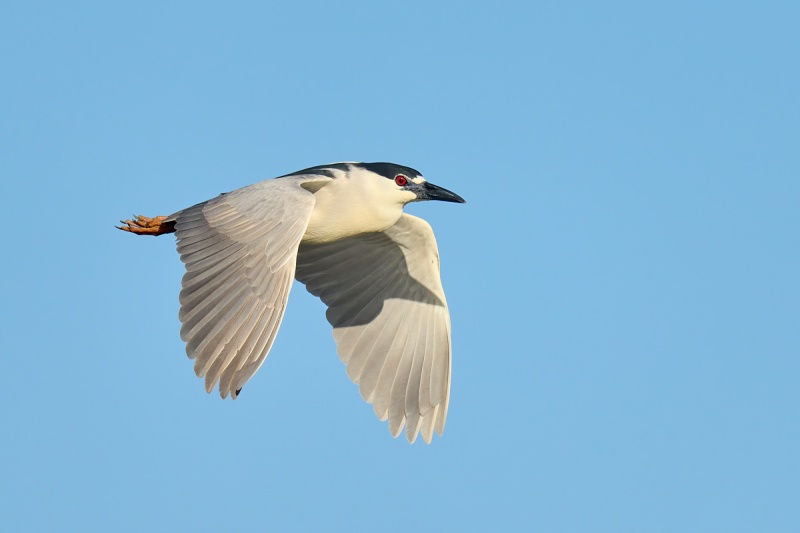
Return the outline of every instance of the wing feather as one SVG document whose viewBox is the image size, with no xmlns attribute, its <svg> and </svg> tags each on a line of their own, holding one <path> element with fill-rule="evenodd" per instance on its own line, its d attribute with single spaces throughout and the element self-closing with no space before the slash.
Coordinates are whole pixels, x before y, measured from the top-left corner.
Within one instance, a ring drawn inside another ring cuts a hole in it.
<svg viewBox="0 0 800 533">
<path fill-rule="evenodd" d="M 412 443 L 421 431 L 424 441 L 430 443 L 434 430 L 443 433 L 449 396 L 451 360 L 450 319 L 440 278 L 438 252 L 432 230 L 424 220 L 404 214 L 395 225 L 383 232 L 360 235 L 332 243 L 300 245 L 295 277 L 328 306 L 326 317 L 332 326 L 340 357 L 347 366 L 348 376 L 358 385 L 362 397 L 373 405 L 376 415 L 382 420 L 389 419 L 389 431 L 397 437 L 405 426 L 407 439 Z"/>
<path fill-rule="evenodd" d="M 426 329 L 422 321 L 422 316 L 420 315 L 416 334 L 412 340 L 413 344 L 412 362 L 404 395 L 405 401 L 405 412 L 407 417 L 406 426 L 406 434 L 409 441 L 413 442 L 419 430 L 420 423 L 423 412 L 419 401 L 422 378 L 422 370 L 424 358 L 425 344 L 427 338 L 426 333 Z"/>
<path fill-rule="evenodd" d="M 397 437 L 402 430 L 407 418 L 405 396 L 413 362 L 414 348 L 418 331 L 418 317 L 407 317 L 409 326 L 405 339 L 400 335 L 395 336 L 399 344 L 395 349 L 399 354 L 399 364 L 390 387 L 389 400 L 389 429 L 393 436 Z"/>
<path fill-rule="evenodd" d="M 225 336 L 217 341 L 213 351 L 209 351 L 204 363 L 200 366 L 201 357 L 198 355 L 196 359 L 197 373 L 205 375 L 207 389 L 213 389 L 218 377 L 216 369 L 225 368 L 232 358 L 238 353 L 238 348 L 244 343 L 245 335 L 255 327 L 255 322 L 259 316 L 257 312 L 258 307 L 256 298 L 250 297 L 242 307 L 235 320 L 231 321 Z"/>
<path fill-rule="evenodd" d="M 314 175 L 299 175 L 255 184 L 183 210 L 168 218 L 175 221 L 177 247 L 186 270 L 182 282 L 180 319 L 182 323 L 181 333 L 189 358 L 195 359 L 195 371 L 199 377 L 205 377 L 205 387 L 210 392 L 218 384 L 220 395 L 235 397 L 264 361 L 273 343 L 282 319 L 294 275 L 297 250 L 314 206 L 314 196 L 300 184 L 317 180 L 323 186 L 331 178 Z"/>
</svg>

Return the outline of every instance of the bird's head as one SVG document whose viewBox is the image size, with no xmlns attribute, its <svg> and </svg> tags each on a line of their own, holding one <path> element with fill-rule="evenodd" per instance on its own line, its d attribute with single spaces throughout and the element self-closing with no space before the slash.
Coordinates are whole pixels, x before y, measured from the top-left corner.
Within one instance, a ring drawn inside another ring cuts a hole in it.
<svg viewBox="0 0 800 533">
<path fill-rule="evenodd" d="M 391 163 L 381 162 L 374 163 L 351 163 L 351 174 L 364 174 L 365 179 L 369 181 L 376 193 L 388 199 L 390 198 L 404 205 L 411 202 L 431 200 L 437 200 L 449 202 L 466 203 L 464 199 L 452 192 L 429 182 L 415 169 Z"/>
</svg>

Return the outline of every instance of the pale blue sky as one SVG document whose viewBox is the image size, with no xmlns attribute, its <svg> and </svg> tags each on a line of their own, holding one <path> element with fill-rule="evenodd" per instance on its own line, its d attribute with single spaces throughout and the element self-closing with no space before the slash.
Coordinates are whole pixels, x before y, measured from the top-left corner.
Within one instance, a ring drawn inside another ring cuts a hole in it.
<svg viewBox="0 0 800 533">
<path fill-rule="evenodd" d="M 0 174 L 3 186 L 2 276 L 3 400 L 0 404 L 0 529 L 11 531 L 430 531 L 791 532 L 800 531 L 800 248 L 800 8 L 796 2 L 465 2 L 4 2 L 0 7 Z M 428 446 L 393 439 L 346 377 L 320 304 L 297 285 L 271 357 L 235 403 L 205 393 L 179 338 L 178 294 L 182 269 L 171 237 L 135 238 L 112 229 L 116 221 L 133 213 L 166 214 L 246 184 L 317 164 L 342 160 L 391 161 L 417 168 L 432 181 L 466 197 L 467 205 L 432 203 L 410 206 L 436 229 L 453 327 L 453 386 L 446 434 Z"/>
</svg>

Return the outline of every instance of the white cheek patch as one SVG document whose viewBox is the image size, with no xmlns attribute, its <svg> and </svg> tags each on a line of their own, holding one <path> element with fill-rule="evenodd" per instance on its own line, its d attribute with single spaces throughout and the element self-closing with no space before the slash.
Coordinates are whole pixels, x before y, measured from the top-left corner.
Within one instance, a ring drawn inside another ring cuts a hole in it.
<svg viewBox="0 0 800 533">
<path fill-rule="evenodd" d="M 413 192 L 408 190 L 400 190 L 401 193 L 406 200 L 408 202 L 413 201 L 417 199 L 417 195 Z"/>
</svg>

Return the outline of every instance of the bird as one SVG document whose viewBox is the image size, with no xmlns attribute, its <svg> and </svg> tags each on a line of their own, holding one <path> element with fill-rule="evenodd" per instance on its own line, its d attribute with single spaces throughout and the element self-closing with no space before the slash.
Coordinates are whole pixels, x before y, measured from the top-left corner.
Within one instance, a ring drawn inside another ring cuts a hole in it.
<svg viewBox="0 0 800 533">
<path fill-rule="evenodd" d="M 326 317 L 332 327 L 338 353 L 349 376 L 381 421 L 388 421 L 389 431 L 396 439 L 404 429 L 407 440 L 413 444 L 419 433 L 429 445 L 434 431 L 442 436 L 449 404 L 452 353 L 450 316 L 441 281 L 438 248 L 430 223 L 402 211 L 407 203 L 432 200 L 466 204 L 461 196 L 427 181 L 416 169 L 392 163 L 341 162 L 312 167 L 240 188 L 167 216 L 147 217 L 138 214 L 115 227 L 133 234 L 154 236 L 175 233 L 179 256 L 185 267 L 180 295 L 181 336 L 198 377 L 204 378 L 208 394 L 217 386 L 221 398 L 236 398 L 267 357 L 282 320 L 294 278 L 327 306 Z"/>
</svg>

